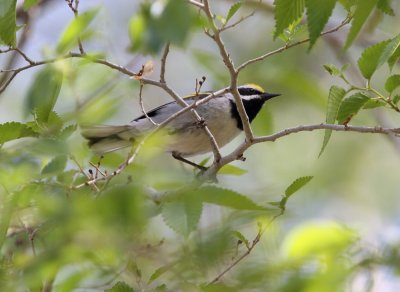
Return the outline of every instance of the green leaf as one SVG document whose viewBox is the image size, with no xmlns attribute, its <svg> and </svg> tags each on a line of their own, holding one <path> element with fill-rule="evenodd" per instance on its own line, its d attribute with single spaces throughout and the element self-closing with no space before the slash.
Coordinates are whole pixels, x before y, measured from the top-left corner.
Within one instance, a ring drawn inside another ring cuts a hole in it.
<svg viewBox="0 0 400 292">
<path fill-rule="evenodd" d="M 150 277 L 148 281 L 148 284 L 150 284 L 155 280 L 160 277 L 160 276 L 166 272 L 171 269 L 172 265 L 171 264 L 167 264 L 167 265 L 162 266 L 154 271 L 152 275 Z"/>
<path fill-rule="evenodd" d="M 39 0 L 24 0 L 23 8 L 26 12 L 27 11 L 33 6 L 37 4 Z"/>
<path fill-rule="evenodd" d="M 74 125 L 70 125 L 66 127 L 63 129 L 62 130 L 59 136 L 61 138 L 59 139 L 65 140 L 69 138 L 77 129 L 77 125 L 75 123 Z"/>
<path fill-rule="evenodd" d="M 250 244 L 248 240 L 247 240 L 243 234 L 238 231 L 233 231 L 233 235 L 238 238 L 241 242 L 243 242 L 248 249 L 250 248 Z"/>
<path fill-rule="evenodd" d="M 296 227 L 290 231 L 282 243 L 289 259 L 296 260 L 303 258 L 327 258 L 334 259 L 344 252 L 342 251 L 347 248 L 358 239 L 356 232 L 337 223 L 328 221 L 324 221 L 322 222 L 307 222 Z"/>
<path fill-rule="evenodd" d="M 307 9 L 307 19 L 308 27 L 310 38 L 310 42 L 309 49 L 311 49 L 314 44 L 319 37 L 322 31 L 329 19 L 332 14 L 334 8 L 336 4 L 336 0 L 325 0 L 322 5 L 320 0 L 305 0 L 305 5 Z"/>
<path fill-rule="evenodd" d="M 67 160 L 67 156 L 63 155 L 61 155 L 54 158 L 43 168 L 41 173 L 44 175 L 55 174 L 61 173 L 65 168 L 66 166 Z"/>
<path fill-rule="evenodd" d="M 43 110 L 38 110 L 35 112 L 36 122 L 38 126 L 37 132 L 38 131 L 41 135 L 42 136 L 57 136 L 60 132 L 63 126 L 63 121 L 59 115 L 56 112 L 52 111 L 48 114 L 47 111 Z"/>
<path fill-rule="evenodd" d="M 344 97 L 346 93 L 346 92 L 343 88 L 336 86 L 331 86 L 328 98 L 327 110 L 326 119 L 326 123 L 330 124 L 334 124 L 336 120 L 338 112 L 341 102 Z M 327 129 L 325 131 L 323 143 L 320 151 L 319 156 L 321 156 L 325 149 L 330 139 L 333 130 Z"/>
<path fill-rule="evenodd" d="M 357 93 L 343 100 L 341 104 L 338 112 L 337 119 L 339 124 L 346 124 L 353 116 L 357 114 L 360 109 L 371 99 L 367 96 L 361 93 Z"/>
<path fill-rule="evenodd" d="M 58 98 L 62 85 L 63 77 L 62 73 L 58 69 L 53 66 L 49 65 L 43 69 L 37 74 L 32 83 L 28 91 L 27 95 L 25 99 L 25 107 L 27 112 L 32 113 L 40 113 L 40 122 L 47 123 L 49 118 L 50 114 L 54 107 Z"/>
<path fill-rule="evenodd" d="M 200 219 L 202 211 L 202 203 L 200 199 L 196 196 L 192 194 L 185 194 L 184 196 L 180 196 L 179 199 L 171 202 L 164 203 L 162 207 L 162 216 L 164 221 L 170 228 L 183 235 L 188 236 L 191 232 L 195 230 Z"/>
<path fill-rule="evenodd" d="M 289 197 L 306 185 L 313 177 L 314 176 L 306 176 L 298 178 L 297 179 L 293 181 L 285 191 L 285 195 L 287 199 Z"/>
<path fill-rule="evenodd" d="M 385 106 L 388 104 L 382 100 L 378 99 L 370 99 L 364 104 L 363 109 L 372 109 Z"/>
<path fill-rule="evenodd" d="M 361 72 L 364 77 L 369 80 L 377 69 L 379 65 L 382 54 L 386 47 L 389 43 L 391 41 L 387 40 L 376 44 L 365 49 L 362 54 L 358 61 L 358 65 Z"/>
<path fill-rule="evenodd" d="M 16 0 L 1 0 L 0 3 L 0 44 L 1 44 L 13 47 L 16 45 L 16 33 L 17 29 L 16 20 Z"/>
<path fill-rule="evenodd" d="M 341 5 L 345 8 L 347 12 L 350 12 L 352 7 L 357 4 L 357 0 L 338 0 Z"/>
<path fill-rule="evenodd" d="M 239 1 L 239 2 L 234 3 L 230 8 L 226 17 L 225 23 L 227 23 L 236 13 L 240 8 L 242 6 L 242 2 Z"/>
<path fill-rule="evenodd" d="M 370 14 L 377 3 L 378 0 L 363 0 L 357 2 L 357 6 L 355 11 L 354 14 L 351 27 L 345 43 L 345 49 L 349 48 L 359 33 L 362 27 Z"/>
<path fill-rule="evenodd" d="M 394 75 L 393 75 L 388 78 L 385 83 L 385 87 L 386 91 L 392 94 L 392 93 L 396 88 L 400 86 L 400 75 L 398 74 Z"/>
<path fill-rule="evenodd" d="M 269 210 L 266 208 L 258 205 L 251 200 L 247 197 L 234 191 L 214 186 L 206 186 L 197 189 L 193 192 L 195 196 L 205 203 L 209 203 L 240 210 Z"/>
<path fill-rule="evenodd" d="M 8 123 L 0 124 L 0 145 L 5 143 L 6 142 L 17 139 L 25 137 L 36 137 L 37 135 L 30 127 L 25 124 L 24 124 L 17 122 L 6 122 Z"/>
<path fill-rule="evenodd" d="M 388 61 L 396 52 L 400 47 L 400 34 L 391 40 L 390 41 L 384 49 L 379 59 L 378 67 L 382 65 Z"/>
<path fill-rule="evenodd" d="M 397 63 L 400 57 L 400 47 L 392 54 L 393 55 L 389 58 L 388 63 L 390 70 L 392 70 L 394 65 Z"/>
<path fill-rule="evenodd" d="M 335 76 L 342 76 L 342 71 L 334 65 L 332 64 L 324 64 L 323 66 L 324 68 L 330 75 Z"/>
<path fill-rule="evenodd" d="M 378 0 L 377 7 L 379 9 L 384 13 L 388 15 L 393 16 L 395 15 L 394 11 L 391 7 L 390 4 L 390 0 Z"/>
<path fill-rule="evenodd" d="M 295 22 L 302 17 L 304 11 L 305 5 L 305 0 L 274 0 L 275 10 L 275 18 L 276 22 L 275 27 L 274 38 L 278 37 L 278 36 L 284 32 L 284 29 L 288 28 L 291 24 Z"/>
<path fill-rule="evenodd" d="M 64 53 L 71 49 L 77 45 L 77 41 L 85 32 L 89 25 L 95 17 L 98 12 L 98 8 L 86 11 L 78 15 L 67 27 L 63 33 L 58 43 L 56 51 L 60 54 Z"/>
<path fill-rule="evenodd" d="M 202 20 L 202 16 L 200 16 L 187 4 L 185 0 L 170 0 L 166 1 L 159 1 L 151 4 L 150 1 L 145 1 L 141 6 L 140 12 L 131 19 L 129 26 L 129 31 L 131 39 L 131 51 L 140 51 L 146 53 L 158 53 L 167 42 L 180 46 L 184 45 L 189 35 L 189 32 L 194 28 L 204 27 L 205 24 Z M 154 8 L 157 4 L 157 13 L 154 13 Z"/>
<path fill-rule="evenodd" d="M 393 98 L 393 103 L 396 104 L 400 101 L 400 95 L 395 95 Z"/>
<path fill-rule="evenodd" d="M 234 165 L 228 164 L 226 165 L 225 165 L 219 170 L 219 174 L 223 174 L 230 175 L 240 176 L 248 172 L 247 171 L 247 170 L 240 168 Z"/>
<path fill-rule="evenodd" d="M 133 288 L 130 287 L 127 283 L 119 281 L 119 282 L 116 283 L 112 288 L 104 290 L 106 292 L 134 292 Z"/>
</svg>

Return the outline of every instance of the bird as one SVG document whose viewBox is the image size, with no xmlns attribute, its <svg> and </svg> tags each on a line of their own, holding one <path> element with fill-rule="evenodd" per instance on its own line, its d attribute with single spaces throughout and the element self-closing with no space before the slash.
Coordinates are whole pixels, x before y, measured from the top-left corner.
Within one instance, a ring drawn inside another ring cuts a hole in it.
<svg viewBox="0 0 400 292">
<path fill-rule="evenodd" d="M 95 153 L 103 155 L 106 153 L 133 146 L 135 142 L 140 141 L 145 135 L 153 130 L 161 123 L 182 109 L 181 105 L 174 101 L 162 105 L 133 120 L 129 124 L 114 126 L 95 126 L 82 128 L 82 136 L 88 140 L 88 145 Z M 171 136 L 172 140 L 165 145 L 165 151 L 171 154 L 176 159 L 205 171 L 205 167 L 186 159 L 189 157 L 207 153 L 213 150 L 209 137 L 189 110 L 169 122 L 165 127 L 167 135 Z M 214 137 L 218 146 L 223 147 L 231 141 L 243 131 L 243 125 L 232 93 L 229 92 L 215 96 L 208 101 L 199 105 L 196 110 Z M 281 94 L 267 93 L 261 86 L 254 84 L 246 84 L 237 88 L 244 106 L 245 111 L 250 122 L 254 120 L 266 101 Z M 185 102 L 191 104 L 210 95 L 212 91 L 206 91 L 185 97 Z"/>
</svg>

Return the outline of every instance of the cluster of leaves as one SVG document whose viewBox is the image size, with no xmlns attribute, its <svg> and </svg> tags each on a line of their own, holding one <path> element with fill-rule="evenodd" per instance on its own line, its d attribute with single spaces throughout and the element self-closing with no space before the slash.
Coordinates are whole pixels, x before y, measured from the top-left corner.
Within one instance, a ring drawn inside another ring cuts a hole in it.
<svg viewBox="0 0 400 292">
<path fill-rule="evenodd" d="M 360 110 L 381 107 L 386 107 L 400 113 L 398 103 L 400 100 L 400 95 L 396 94 L 396 90 L 400 85 L 400 74 L 393 74 L 386 78 L 385 87 L 386 93 L 382 93 L 371 85 L 371 80 L 375 72 L 383 65 L 387 63 L 391 71 L 400 58 L 400 34 L 395 37 L 375 44 L 365 49 L 358 61 L 358 66 L 362 75 L 366 80 L 367 87 L 363 88 L 352 84 L 345 75 L 346 66 L 340 69 L 331 64 L 323 66 L 332 76 L 336 76 L 343 80 L 349 88 L 346 89 L 335 85 L 330 88 L 327 109 L 326 122 L 330 124 L 338 123 L 341 124 L 347 124 Z M 320 154 L 321 155 L 329 141 L 333 130 L 326 130 L 322 147 Z"/>
<path fill-rule="evenodd" d="M 352 25 L 345 44 L 345 48 L 349 48 L 358 35 L 371 12 L 376 8 L 389 15 L 394 15 L 393 9 L 390 6 L 390 0 L 367 0 L 363 1 L 351 0 L 325 0 L 322 6 L 319 0 L 275 0 L 275 15 L 276 23 L 274 37 L 281 37 L 288 40 L 284 33 L 293 34 L 296 30 L 297 25 L 301 20 L 306 9 L 307 23 L 310 39 L 310 50 L 316 42 L 332 14 L 337 2 L 339 2 L 348 13 L 350 18 L 352 18 Z"/>
</svg>

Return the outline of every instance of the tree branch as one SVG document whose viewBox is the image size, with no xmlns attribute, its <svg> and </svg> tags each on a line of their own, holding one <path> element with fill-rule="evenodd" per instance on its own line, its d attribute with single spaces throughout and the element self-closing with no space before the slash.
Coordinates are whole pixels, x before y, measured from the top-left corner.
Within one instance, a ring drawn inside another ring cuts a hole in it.
<svg viewBox="0 0 400 292">
<path fill-rule="evenodd" d="M 372 127 L 345 125 L 328 124 L 320 123 L 322 124 L 308 125 L 302 125 L 291 128 L 288 128 L 271 135 L 265 136 L 255 137 L 252 142 L 246 141 L 239 145 L 234 151 L 227 155 L 223 157 L 220 162 L 211 166 L 204 174 L 205 177 L 209 177 L 216 174 L 221 167 L 235 160 L 237 160 L 243 157 L 243 153 L 250 147 L 255 144 L 265 142 L 275 142 L 276 140 L 291 134 L 308 131 L 327 129 L 335 131 L 353 132 L 364 133 L 370 133 L 392 135 L 396 136 L 400 135 L 400 128 L 385 128 L 380 126 Z"/>
<path fill-rule="evenodd" d="M 266 59 L 267 58 L 271 56 L 284 51 L 290 48 L 309 42 L 310 38 L 306 38 L 306 39 L 290 44 L 289 43 L 282 47 L 275 50 L 269 52 L 260 56 L 249 60 L 243 63 L 235 69 L 239 72 L 249 65 Z M 337 26 L 331 29 L 321 33 L 320 36 L 323 36 L 337 31 L 350 22 L 351 18 L 347 17 L 344 21 Z"/>
<path fill-rule="evenodd" d="M 226 48 L 220 35 L 221 30 L 215 25 L 213 13 L 211 11 L 208 0 L 204 0 L 204 11 L 207 17 L 213 33 L 211 36 L 219 48 L 220 54 L 230 74 L 231 83 L 230 84 L 230 91 L 234 97 L 237 109 L 240 116 L 245 134 L 248 141 L 252 141 L 254 136 L 241 98 L 239 93 L 237 89 L 238 83 L 237 85 L 238 72 L 235 68 L 234 64 Z"/>
</svg>

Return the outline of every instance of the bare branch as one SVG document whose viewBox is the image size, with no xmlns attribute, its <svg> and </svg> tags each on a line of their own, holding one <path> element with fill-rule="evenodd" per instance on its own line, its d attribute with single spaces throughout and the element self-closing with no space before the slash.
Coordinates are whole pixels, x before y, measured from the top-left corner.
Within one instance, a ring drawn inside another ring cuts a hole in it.
<svg viewBox="0 0 400 292">
<path fill-rule="evenodd" d="M 255 14 L 255 11 L 254 11 L 249 14 L 240 18 L 240 19 L 233 23 L 229 25 L 221 27 L 220 29 L 220 33 L 221 32 L 225 31 L 236 26 L 247 19 L 251 17 Z"/>
<path fill-rule="evenodd" d="M 306 39 L 290 44 L 289 43 L 282 47 L 275 50 L 269 52 L 253 59 L 251 59 L 243 63 L 235 69 L 239 72 L 249 65 L 266 59 L 267 58 L 271 56 L 286 50 L 293 47 L 309 42 L 310 38 L 306 38 Z M 337 31 L 350 22 L 351 18 L 349 17 L 337 26 L 331 29 L 321 33 L 320 36 L 323 36 Z"/>
<path fill-rule="evenodd" d="M 170 45 L 171 44 L 167 43 L 164 49 L 164 52 L 161 59 L 160 79 L 161 84 L 162 83 L 166 83 L 165 76 L 165 74 L 166 62 L 169 51 L 169 47 Z"/>
<path fill-rule="evenodd" d="M 79 0 L 65 0 L 67 3 L 69 7 L 73 13 L 76 19 L 78 16 L 79 10 L 78 12 L 79 6 Z M 77 41 L 78 43 L 79 51 L 81 54 L 85 54 L 85 52 L 80 38 L 79 37 Z M 75 6 L 74 4 L 75 2 Z"/>
<path fill-rule="evenodd" d="M 130 76 L 134 76 L 135 72 L 131 71 L 125 67 L 115 64 L 104 59 L 93 58 L 89 57 L 85 54 L 77 53 L 69 53 L 65 55 L 55 58 L 38 61 L 33 61 L 29 64 L 18 68 L 12 69 L 0 70 L 0 73 L 5 73 L 12 72 L 11 76 L 0 88 L 0 94 L 5 91 L 5 90 L 12 80 L 17 75 L 21 72 L 34 67 L 53 63 L 72 58 L 79 58 L 86 59 L 94 63 L 101 64 L 106 66 L 114 70 L 116 70 L 126 75 Z"/>
<path fill-rule="evenodd" d="M 151 119 L 152 118 L 148 116 L 147 112 L 144 108 L 143 100 L 142 95 L 143 88 L 144 86 L 142 82 L 140 83 L 139 96 L 139 101 L 141 109 L 141 110 L 144 116 L 155 126 L 159 126 L 159 124 L 158 124 Z"/>
<path fill-rule="evenodd" d="M 270 219 L 270 220 L 263 228 L 259 229 L 259 230 L 256 236 L 246 251 L 242 255 L 237 258 L 230 264 L 212 280 L 208 285 L 210 285 L 216 283 L 228 272 L 237 265 L 251 253 L 254 248 L 259 242 L 261 238 L 264 233 L 268 228 L 276 219 L 284 214 L 284 210 L 281 210 L 281 212 Z"/>
<path fill-rule="evenodd" d="M 204 4 L 199 2 L 195 0 L 188 0 L 188 4 L 189 3 L 197 7 L 202 9 L 204 8 Z"/>
</svg>

